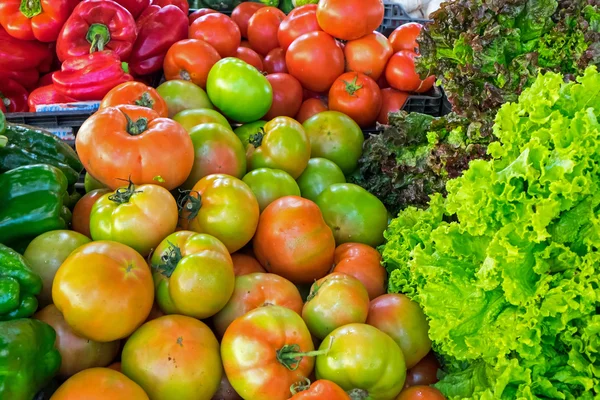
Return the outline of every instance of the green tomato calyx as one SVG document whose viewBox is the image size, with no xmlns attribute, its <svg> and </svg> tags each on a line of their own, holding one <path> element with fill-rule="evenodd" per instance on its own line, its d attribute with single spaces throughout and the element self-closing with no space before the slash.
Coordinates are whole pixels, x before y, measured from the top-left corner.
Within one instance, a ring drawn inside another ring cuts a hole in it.
<svg viewBox="0 0 600 400">
<path fill-rule="evenodd" d="M 135 105 L 144 107 L 152 109 L 154 104 L 153 100 L 148 92 L 144 92 L 141 97 L 140 97 L 136 100 L 135 101 Z"/>
<path fill-rule="evenodd" d="M 294 344 L 290 345 L 286 344 L 281 349 L 277 350 L 276 355 L 277 360 L 284 366 L 289 370 L 294 371 L 298 368 L 301 362 L 304 357 L 314 357 L 322 355 L 327 355 L 331 348 L 333 341 L 333 336 L 331 339 L 328 348 L 324 350 L 318 350 L 306 352 L 301 352 L 299 344 Z"/>
<path fill-rule="evenodd" d="M 352 400 L 361 400 L 369 398 L 369 393 L 365 390 L 356 388 L 349 391 L 347 391 L 347 393 Z"/>
<path fill-rule="evenodd" d="M 132 120 L 127 114 L 123 113 L 127 121 L 127 125 L 126 130 L 130 135 L 135 136 L 140 135 L 148 129 L 148 120 L 143 117 L 135 121 Z"/>
<path fill-rule="evenodd" d="M 362 85 L 358 85 L 357 83 L 358 77 L 358 73 L 352 82 L 342 81 L 345 85 L 345 89 L 348 94 L 348 95 L 352 96 L 359 90 L 364 86 Z"/>
<path fill-rule="evenodd" d="M 180 190 L 181 195 L 178 200 L 178 205 L 180 213 L 182 217 L 187 214 L 186 218 L 190 221 L 197 217 L 200 210 L 202 204 L 201 200 L 201 196 L 199 192 L 195 191 L 190 191 Z"/>
<path fill-rule="evenodd" d="M 263 128 L 260 128 L 259 131 L 254 134 L 250 135 L 249 139 L 249 143 L 253 145 L 256 148 L 260 147 L 262 143 L 263 139 L 265 135 L 265 132 Z"/>
<path fill-rule="evenodd" d="M 174 244 L 168 241 L 169 248 L 163 252 L 160 258 L 163 263 L 152 265 L 152 268 L 166 277 L 170 278 L 179 263 L 183 257 L 180 248 Z"/>
<path fill-rule="evenodd" d="M 134 183 L 133 183 L 130 178 L 127 180 L 123 180 L 128 182 L 128 186 L 119 188 L 112 194 L 109 196 L 109 200 L 113 201 L 120 204 L 128 203 L 133 195 L 136 193 L 141 193 L 141 191 L 136 191 Z"/>
<path fill-rule="evenodd" d="M 307 391 L 310 387 L 311 383 L 310 379 L 306 378 L 303 379 L 305 380 L 292 384 L 290 387 L 290 391 L 292 395 L 293 396 L 302 391 Z"/>
</svg>

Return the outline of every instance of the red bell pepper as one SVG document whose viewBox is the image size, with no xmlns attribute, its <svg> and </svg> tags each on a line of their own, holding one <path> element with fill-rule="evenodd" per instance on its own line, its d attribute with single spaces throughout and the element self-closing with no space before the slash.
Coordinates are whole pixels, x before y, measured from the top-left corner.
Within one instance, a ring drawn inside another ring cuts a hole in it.
<svg viewBox="0 0 600 400">
<path fill-rule="evenodd" d="M 0 28 L 0 69 L 5 70 L 19 70 L 36 69 L 40 71 L 47 71 L 52 61 L 53 56 L 48 45 L 35 41 L 26 41 L 15 38 L 11 36 L 2 28 Z"/>
<path fill-rule="evenodd" d="M 131 72 L 136 75 L 147 75 L 158 71 L 162 69 L 165 56 L 170 47 L 175 43 L 188 37 L 188 19 L 186 14 L 180 9 L 172 4 L 162 8 L 151 4 L 138 19 L 138 37 L 135 44 L 130 58 L 129 65 Z"/>
<path fill-rule="evenodd" d="M 153 0 L 152 5 L 155 5 L 160 7 L 164 7 L 168 5 L 174 5 L 179 8 L 187 15 L 188 15 L 189 11 L 189 5 L 188 0 Z"/>
<path fill-rule="evenodd" d="M 89 54 L 96 51 L 110 50 L 117 54 L 123 61 L 127 61 L 132 50 L 137 34 L 135 21 L 130 12 L 119 4 L 111 0 L 85 0 L 77 6 L 63 27 L 57 41 L 57 56 L 63 63 L 67 58 Z"/>
<path fill-rule="evenodd" d="M 116 53 L 105 51 L 69 58 L 63 64 L 61 70 L 53 73 L 53 81 L 56 91 L 64 96 L 70 97 L 79 101 L 89 101 L 100 100 L 113 88 L 121 83 L 133 80 L 133 78 L 126 70 L 126 64 L 122 63 Z"/>
<path fill-rule="evenodd" d="M 71 13 L 80 0 L 2 0 L 0 3 L 0 23 L 9 34 L 17 39 L 26 40 L 37 40 L 43 42 L 52 42 L 56 40 L 62 27 L 71 14 Z"/>
<path fill-rule="evenodd" d="M 50 85 L 54 84 L 52 78 L 53 72 L 50 72 L 40 77 L 38 82 L 38 86 L 40 87 Z"/>
<path fill-rule="evenodd" d="M 144 10 L 151 4 L 151 0 L 114 0 L 128 10 L 136 20 L 137 20 Z"/>
<path fill-rule="evenodd" d="M 15 81 L 9 79 L 4 80 L 0 80 L 0 102 L 2 102 L 5 107 L 7 112 L 26 112 L 28 109 L 27 103 L 28 93 L 24 87 Z"/>
<path fill-rule="evenodd" d="M 76 102 L 77 100 L 63 95 L 57 91 L 54 85 L 50 84 L 51 85 L 42 86 L 36 89 L 29 94 L 28 101 L 29 112 L 36 112 L 36 105 L 55 104 L 60 104 Z"/>
<path fill-rule="evenodd" d="M 31 90 L 37 87 L 39 79 L 39 73 L 37 69 L 33 68 L 21 70 L 8 69 L 0 68 L 0 81 L 8 79 L 14 80 L 26 88 L 26 89 Z"/>
</svg>

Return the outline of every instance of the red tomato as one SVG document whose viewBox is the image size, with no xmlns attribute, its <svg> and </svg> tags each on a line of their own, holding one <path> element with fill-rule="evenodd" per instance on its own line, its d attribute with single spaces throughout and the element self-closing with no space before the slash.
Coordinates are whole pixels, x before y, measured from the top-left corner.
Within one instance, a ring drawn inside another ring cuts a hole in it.
<svg viewBox="0 0 600 400">
<path fill-rule="evenodd" d="M 431 352 L 426 356 L 413 367 L 407 371 L 407 375 L 405 383 L 405 389 L 412 386 L 429 385 L 434 384 L 438 382 L 437 374 L 440 367 L 439 363 L 433 352 Z"/>
<path fill-rule="evenodd" d="M 333 111 L 338 111 L 347 115 L 355 121 L 360 127 L 364 128 L 372 126 L 375 122 L 381 109 L 382 103 L 381 93 L 379 88 L 375 81 L 363 73 L 350 72 L 342 75 L 334 82 L 329 92 L 329 109 Z"/>
<path fill-rule="evenodd" d="M 393 54 L 392 47 L 387 38 L 379 32 L 373 32 L 361 38 L 349 42 L 345 44 L 344 52 L 346 59 L 346 70 L 363 73 L 369 76 L 374 80 L 378 80 L 383 73 L 388 61 Z"/>
<path fill-rule="evenodd" d="M 354 40 L 364 36 L 378 28 L 382 23 L 384 16 L 384 8 L 382 0 L 321 0 L 318 6 L 316 15 L 319 24 L 324 31 L 339 39 L 346 40 Z"/>
<path fill-rule="evenodd" d="M 265 273 L 265 270 L 255 257 L 239 252 L 231 255 L 233 263 L 234 273 L 237 276 L 247 275 L 247 274 L 259 272 Z"/>
<path fill-rule="evenodd" d="M 178 42 L 171 46 L 166 55 L 163 66 L 164 73 L 166 80 L 183 80 L 190 81 L 204 89 L 206 88 L 208 74 L 210 70 L 221 58 L 217 50 L 212 46 L 203 40 L 189 39 Z"/>
<path fill-rule="evenodd" d="M 201 17 L 208 14 L 218 13 L 218 11 L 208 8 L 202 8 L 195 11 L 191 14 L 189 16 L 189 25 L 192 25 L 194 21 L 195 21 Z"/>
<path fill-rule="evenodd" d="M 419 46 L 416 40 L 422 28 L 421 24 L 414 22 L 404 24 L 395 29 L 389 37 L 389 42 L 391 43 L 394 52 L 398 52 L 404 50 L 410 51 L 418 53 Z"/>
<path fill-rule="evenodd" d="M 305 382 L 299 382 L 292 386 L 291 391 L 293 395 L 289 400 L 319 400 L 323 399 L 332 400 L 351 400 L 351 397 L 339 386 L 331 381 L 325 380 L 318 380 L 311 384 L 309 379 Z"/>
<path fill-rule="evenodd" d="M 250 43 L 246 40 L 242 40 L 240 44 L 240 47 L 250 48 L 251 49 Z"/>
<path fill-rule="evenodd" d="M 280 48 L 276 48 L 271 50 L 264 59 L 264 71 L 269 74 L 280 73 L 288 73 L 288 68 L 287 68 L 285 51 Z"/>
<path fill-rule="evenodd" d="M 238 58 L 255 67 L 257 70 L 262 72 L 264 68 L 262 59 L 255 51 L 249 48 L 240 46 L 237 50 L 235 57 Z"/>
<path fill-rule="evenodd" d="M 303 91 L 303 100 L 306 100 L 315 98 L 320 99 L 326 101 L 327 95 L 327 93 L 318 93 L 304 88 Z"/>
<path fill-rule="evenodd" d="M 189 32 L 190 38 L 204 40 L 216 49 L 221 57 L 230 57 L 235 56 L 237 49 L 240 45 L 241 41 L 241 34 L 238 26 L 232 19 L 225 15 L 220 13 L 207 14 L 199 18 L 191 24 Z"/>
<path fill-rule="evenodd" d="M 388 116 L 390 112 L 397 112 L 403 108 L 409 96 L 407 93 L 398 91 L 392 88 L 386 88 L 381 90 L 382 100 L 382 105 L 377 121 L 381 124 L 387 125 L 389 123 Z"/>
<path fill-rule="evenodd" d="M 385 73 L 386 79 L 390 86 L 398 90 L 412 92 L 423 93 L 431 89 L 435 81 L 435 76 L 428 76 L 425 80 L 421 80 L 415 69 L 414 59 L 418 56 L 416 53 L 408 51 L 399 51 L 392 56 L 387 65 Z"/>
<path fill-rule="evenodd" d="M 302 123 L 313 116 L 321 112 L 328 110 L 328 106 L 321 100 L 317 98 L 311 98 L 304 101 L 301 106 L 295 118 L 298 122 Z"/>
<path fill-rule="evenodd" d="M 385 75 L 385 73 L 383 73 L 377 81 L 377 83 L 381 89 L 389 88 L 390 86 L 387 81 Z"/>
<path fill-rule="evenodd" d="M 280 24 L 286 17 L 285 13 L 275 7 L 264 7 L 255 12 L 255 14 L 250 18 L 248 26 L 248 39 L 253 49 L 263 56 L 265 56 L 272 50 L 280 46 L 277 36 Z"/>
<path fill-rule="evenodd" d="M 295 40 L 288 49 L 286 56 L 286 63 L 291 75 L 298 79 L 305 88 L 317 92 L 324 92 L 328 90 L 336 79 L 344 72 L 345 63 L 343 52 L 331 35 L 321 31 L 304 34 Z"/>
<path fill-rule="evenodd" d="M 255 14 L 257 10 L 266 6 L 264 4 L 248 1 L 242 3 L 235 7 L 231 15 L 231 19 L 237 24 L 240 30 L 242 37 L 247 38 L 248 36 L 248 26 L 250 18 Z"/>
<path fill-rule="evenodd" d="M 90 229 L 90 218 L 91 210 L 96 201 L 105 194 L 111 191 L 108 189 L 96 189 L 86 194 L 78 201 L 73 210 L 72 223 L 72 229 L 90 238 L 91 238 Z"/>
<path fill-rule="evenodd" d="M 385 283 L 386 277 L 386 270 L 381 264 L 381 257 L 378 251 L 372 247 L 359 243 L 344 243 L 336 248 L 334 259 L 335 266 L 332 272 L 344 273 L 352 276 L 358 279 L 363 284 L 367 291 L 371 300 L 386 293 Z"/>
<path fill-rule="evenodd" d="M 291 75 L 284 73 L 268 74 L 267 79 L 271 85 L 273 92 L 273 102 L 271 108 L 265 116 L 264 119 L 269 120 L 279 116 L 283 116 L 294 117 L 298 112 L 302 103 L 302 87 L 299 81 Z"/>
<path fill-rule="evenodd" d="M 319 26 L 316 17 L 317 4 L 308 4 L 292 10 L 281 24 L 279 29 L 278 36 L 280 47 L 287 51 L 288 48 L 295 39 L 306 33 L 323 30 Z"/>
<path fill-rule="evenodd" d="M 395 400 L 446 400 L 446 397 L 438 390 L 432 387 L 428 386 L 414 386 L 403 390 L 398 396 Z"/>
</svg>

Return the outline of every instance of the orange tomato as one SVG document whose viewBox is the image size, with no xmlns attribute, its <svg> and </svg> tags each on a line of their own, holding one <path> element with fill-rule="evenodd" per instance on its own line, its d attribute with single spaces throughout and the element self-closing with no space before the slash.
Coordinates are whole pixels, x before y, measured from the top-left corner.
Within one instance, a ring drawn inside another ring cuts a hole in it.
<svg viewBox="0 0 600 400">
<path fill-rule="evenodd" d="M 386 270 L 381 264 L 381 256 L 377 250 L 367 245 L 359 243 L 346 243 L 337 247 L 335 251 L 334 262 L 335 266 L 333 272 L 345 273 L 353 276 L 362 282 L 366 289 L 371 300 L 386 293 L 385 283 L 386 277 Z"/>
<path fill-rule="evenodd" d="M 80 372 L 69 379 L 59 387 L 57 391 L 52 395 L 51 400 L 125 400 L 149 400 L 148 396 L 141 387 L 120 372 L 107 368 L 92 368 Z"/>
<path fill-rule="evenodd" d="M 344 51 L 346 59 L 346 70 L 363 73 L 369 76 L 376 81 L 380 78 L 385 70 L 386 65 L 388 61 L 393 54 L 392 46 L 386 37 L 380 33 L 375 31 L 361 38 L 347 42 Z"/>
<path fill-rule="evenodd" d="M 168 118 L 168 110 L 166 102 L 162 98 L 155 89 L 140 82 L 132 81 L 123 83 L 111 89 L 101 102 L 99 108 L 102 109 L 119 105 L 134 105 L 146 107 L 152 109 L 158 113 L 160 117 Z"/>
<path fill-rule="evenodd" d="M 295 118 L 299 123 L 303 123 L 310 118 L 315 115 L 321 112 L 328 110 L 328 106 L 321 99 L 315 98 L 309 98 L 303 102 Z"/>
<path fill-rule="evenodd" d="M 90 214 L 93 206 L 99 198 L 111 191 L 108 189 L 96 189 L 85 194 L 76 204 L 73 210 L 72 220 L 71 224 L 73 230 L 91 238 L 90 229 Z"/>
<path fill-rule="evenodd" d="M 239 47 L 241 40 L 241 34 L 238 25 L 229 17 L 220 13 L 209 13 L 195 20 L 191 25 L 189 31 L 189 37 L 192 39 L 198 39 L 203 40 L 215 48 L 221 57 L 230 57 L 235 56 L 237 48 Z"/>
<path fill-rule="evenodd" d="M 311 384 L 309 380 L 305 382 L 296 384 L 291 388 L 292 396 L 289 400 L 350 400 L 351 398 L 341 387 L 331 381 L 325 380 L 318 380 Z"/>
<path fill-rule="evenodd" d="M 316 16 L 320 27 L 329 34 L 339 39 L 348 41 L 360 38 L 377 29 L 381 24 L 384 18 L 384 6 L 382 0 L 321 0 L 318 5 Z"/>
<path fill-rule="evenodd" d="M 245 275 L 252 273 L 259 272 L 266 272 L 260 263 L 255 258 L 250 255 L 245 254 L 241 253 L 236 253 L 231 255 L 232 260 L 233 262 L 234 272 L 236 276 L 240 276 Z"/>
<path fill-rule="evenodd" d="M 206 85 L 208 74 L 213 65 L 221 59 L 218 51 L 208 43 L 203 40 L 193 39 L 187 39 L 178 42 L 171 46 L 166 54 L 163 66 L 164 75 L 167 80 L 173 80 L 180 79 L 192 82 L 206 90 Z"/>
</svg>

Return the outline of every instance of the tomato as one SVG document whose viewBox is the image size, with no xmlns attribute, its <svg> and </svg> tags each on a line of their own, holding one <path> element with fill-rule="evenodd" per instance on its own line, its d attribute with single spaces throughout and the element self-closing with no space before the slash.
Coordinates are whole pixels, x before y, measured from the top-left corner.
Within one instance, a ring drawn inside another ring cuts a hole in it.
<svg viewBox="0 0 600 400">
<path fill-rule="evenodd" d="M 318 31 L 305 34 L 296 39 L 289 47 L 286 54 L 286 62 L 289 73 L 299 80 L 304 88 L 317 92 L 324 92 L 328 90 L 336 79 L 344 72 L 345 64 L 343 51 L 332 37 L 323 31 Z"/>
<path fill-rule="evenodd" d="M 219 337 L 222 337 L 229 326 L 235 319 L 258 307 L 275 305 L 288 308 L 300 314 L 303 306 L 303 301 L 295 285 L 286 279 L 277 275 L 268 273 L 253 273 L 236 277 L 235 282 L 235 289 L 231 298 L 225 307 L 218 313 L 214 316 L 213 320 L 215 331 Z"/>
<path fill-rule="evenodd" d="M 226 375 L 236 392 L 246 399 L 258 399 L 285 400 L 289 399 L 291 385 L 308 377 L 313 369 L 314 361 L 313 357 L 307 357 L 297 354 L 314 351 L 314 347 L 310 334 L 301 317 L 295 312 L 287 308 L 276 305 L 256 308 L 237 319 L 227 328 L 221 343 L 221 354 Z"/>
<path fill-rule="evenodd" d="M 383 243 L 383 234 L 388 224 L 388 217 L 386 208 L 379 199 L 361 187 L 353 184 L 344 183 L 330 185 L 317 197 L 316 204 L 320 207 L 327 225 L 333 230 L 337 245 L 350 242 L 360 243 L 375 247 Z"/>
<path fill-rule="evenodd" d="M 381 89 L 382 102 L 382 106 L 377 120 L 380 124 L 388 125 L 389 121 L 388 117 L 390 112 L 397 112 L 403 108 L 409 96 L 407 93 L 398 91 L 392 88 Z"/>
<path fill-rule="evenodd" d="M 304 122 L 303 126 L 309 138 L 311 145 L 311 156 L 329 159 L 339 166 L 342 171 L 346 174 L 352 173 L 357 167 L 359 158 L 362 154 L 362 148 L 364 140 L 364 136 L 359 126 L 348 116 L 339 112 L 333 111 L 326 111 L 315 115 Z"/>
<path fill-rule="evenodd" d="M 162 98 L 155 89 L 140 82 L 130 81 L 121 84 L 111 89 L 108 93 L 102 100 L 99 107 L 101 109 L 118 105 L 135 105 L 150 108 L 157 112 L 160 117 L 168 117 L 168 110 L 166 102 Z"/>
<path fill-rule="evenodd" d="M 275 7 L 264 7 L 259 9 L 253 14 L 248 23 L 248 33 L 247 31 L 248 40 L 252 48 L 258 53 L 265 56 L 272 50 L 280 46 L 277 36 L 280 24 L 286 17 L 285 13 Z"/>
<path fill-rule="evenodd" d="M 249 123 L 241 126 L 235 129 L 234 132 L 242 142 L 242 143 L 246 149 L 249 143 L 250 136 L 251 136 L 261 131 L 262 128 L 266 125 L 266 121 L 259 120 L 259 121 Z"/>
<path fill-rule="evenodd" d="M 250 65 L 238 59 L 232 58 L 227 58 L 218 62 L 210 72 L 208 77 L 207 90 L 210 100 L 223 114 L 231 119 L 242 123 L 253 122 L 263 117 L 271 107 L 273 99 L 273 91 L 266 77 Z"/>
<path fill-rule="evenodd" d="M 281 116 L 294 117 L 298 112 L 302 103 L 303 90 L 299 81 L 291 75 L 284 73 L 277 73 L 273 74 L 267 75 L 267 79 L 271 85 L 273 92 L 273 103 L 265 118 L 269 120 Z"/>
<path fill-rule="evenodd" d="M 261 8 L 265 7 L 265 5 L 257 2 L 245 1 L 240 4 L 234 8 L 231 15 L 231 19 L 237 24 L 240 30 L 242 37 L 247 38 L 248 36 L 248 27 L 249 21 L 254 14 Z"/>
<path fill-rule="evenodd" d="M 169 117 L 172 118 L 177 114 L 183 110 L 204 108 L 213 109 L 213 106 L 209 99 L 207 94 L 203 89 L 191 82 L 180 80 L 172 80 L 170 81 L 166 81 L 157 88 L 157 92 L 163 97 L 167 104 L 169 112 Z"/>
<path fill-rule="evenodd" d="M 194 21 L 189 28 L 189 35 L 190 39 L 196 39 L 203 40 L 213 47 L 219 53 L 220 57 L 230 57 L 235 56 L 237 49 L 241 42 L 241 35 L 239 27 L 232 19 L 225 15 L 220 13 L 211 13 L 203 16 Z"/>
<path fill-rule="evenodd" d="M 77 232 L 66 230 L 54 230 L 42 234 L 33 239 L 27 247 L 23 255 L 31 269 L 42 278 L 42 292 L 37 296 L 40 309 L 52 303 L 52 286 L 56 272 L 61 265 L 71 252 L 83 245 L 90 242 L 89 238 Z"/>
<path fill-rule="evenodd" d="M 321 344 L 319 350 L 329 350 L 326 354 L 317 356 L 316 363 L 316 379 L 324 379 L 333 381 L 345 390 L 360 393 L 364 399 L 382 400 L 393 399 L 403 388 L 406 372 L 406 368 L 402 351 L 398 346 L 388 335 L 369 325 L 354 323 L 342 327 L 335 330 L 326 337 Z"/>
<path fill-rule="evenodd" d="M 76 335 L 66 322 L 60 311 L 52 303 L 36 313 L 33 317 L 50 325 L 56 331 L 56 347 L 60 352 L 62 361 L 58 375 L 63 378 L 67 378 L 83 370 L 96 367 L 105 367 L 113 361 L 120 349 L 120 345 L 118 341 L 114 341 L 101 343 L 89 340 Z"/>
<path fill-rule="evenodd" d="M 268 272 L 277 274 L 295 283 L 311 283 L 327 274 L 332 265 L 335 248 L 335 243 L 332 231 L 326 224 L 318 207 L 311 201 L 295 196 L 288 196 L 279 199 L 270 204 L 261 215 L 257 231 L 253 243 L 253 248 L 258 260 Z"/>
<path fill-rule="evenodd" d="M 219 13 L 218 11 L 208 8 L 202 8 L 195 11 L 189 15 L 189 25 L 192 25 L 194 21 L 205 15 L 210 14 Z"/>
<path fill-rule="evenodd" d="M 85 194 L 76 204 L 73 210 L 73 214 L 71 224 L 73 230 L 91 238 L 90 227 L 90 216 L 91 210 L 96 201 L 105 194 L 111 191 L 108 189 L 96 189 Z"/>
<path fill-rule="evenodd" d="M 190 109 L 182 111 L 175 115 L 172 119 L 181 124 L 188 133 L 195 127 L 201 124 L 212 123 L 219 124 L 231 130 L 231 126 L 227 119 L 221 114 L 215 110 L 204 108 L 198 109 Z"/>
<path fill-rule="evenodd" d="M 218 389 L 222 376 L 222 369 L 218 342 L 211 330 L 202 322 L 190 317 L 179 315 L 167 315 L 146 323 L 127 340 L 122 355 L 122 367 L 123 373 L 140 385 L 153 400 L 185 400 L 210 399 Z"/>
<path fill-rule="evenodd" d="M 331 381 L 323 380 L 318 380 L 311 384 L 309 379 L 304 383 L 298 383 L 292 386 L 291 390 L 293 395 L 289 400 L 320 400 L 324 399 L 331 400 L 351 400 L 350 396 L 340 387 Z"/>
<path fill-rule="evenodd" d="M 108 241 L 96 241 L 79 247 L 69 255 L 58 270 L 52 286 L 52 296 L 54 303 L 74 332 L 82 337 L 99 342 L 109 342 L 127 337 L 143 323 L 151 310 L 154 298 L 154 291 L 151 271 L 143 257 L 130 247 L 119 243 Z"/>
<path fill-rule="evenodd" d="M 390 43 L 386 37 L 379 32 L 375 31 L 361 38 L 346 43 L 344 53 L 346 60 L 346 70 L 363 73 L 367 75 L 376 81 L 380 78 L 385 70 L 386 64 L 394 52 Z"/>
<path fill-rule="evenodd" d="M 302 311 L 302 316 L 312 335 L 319 339 L 323 339 L 334 330 L 342 326 L 353 323 L 362 323 L 366 321 L 369 308 L 369 295 L 363 284 L 357 279 L 350 275 L 334 272 L 319 280 L 312 285 L 310 293 Z"/>
<path fill-rule="evenodd" d="M 218 123 L 203 123 L 192 128 L 189 132 L 193 142 L 195 151 L 195 161 L 189 176 L 182 186 L 186 189 L 190 189 L 203 177 L 213 174 L 227 174 L 241 179 L 246 174 L 246 158 L 244 146 L 238 137 L 234 134 L 232 130 Z"/>
<path fill-rule="evenodd" d="M 260 263 L 255 258 L 250 255 L 239 253 L 232 254 L 231 256 L 233 263 L 234 272 L 236 276 L 240 276 L 258 272 L 266 272 Z"/>
<path fill-rule="evenodd" d="M 381 92 L 376 82 L 365 74 L 354 72 L 349 72 L 340 76 L 333 84 L 329 92 L 329 109 L 333 111 L 339 111 L 349 116 L 362 128 L 373 126 L 379 114 L 382 104 Z"/>
<path fill-rule="evenodd" d="M 148 255 L 161 241 L 165 237 L 175 231 L 178 219 L 178 209 L 176 201 L 168 190 L 156 185 L 144 185 L 136 186 L 130 183 L 129 186 L 118 189 L 113 194 L 106 194 L 96 201 L 90 215 L 90 231 L 93 240 L 112 240 L 130 246 L 144 256 Z"/>
<path fill-rule="evenodd" d="M 386 293 L 385 280 L 386 282 L 386 270 L 381 264 L 381 256 L 377 250 L 369 246 L 358 243 L 344 243 L 336 248 L 334 261 L 335 265 L 333 272 L 345 273 L 354 277 L 361 281 L 368 293 L 371 300 Z"/>
<path fill-rule="evenodd" d="M 396 400 L 446 400 L 446 397 L 438 390 L 432 387 L 426 386 L 413 386 L 402 391 Z"/>
<path fill-rule="evenodd" d="M 288 68 L 286 62 L 286 55 L 284 50 L 278 47 L 270 51 L 265 57 L 263 64 L 264 71 L 268 74 L 283 73 L 288 73 Z"/>
<path fill-rule="evenodd" d="M 121 373 L 112 369 L 104 368 L 92 368 L 80 372 L 69 379 L 59 387 L 57 391 L 51 396 L 52 400 L 71 400 L 75 399 L 98 400 L 149 400 L 148 396 L 140 386 Z"/>
<path fill-rule="evenodd" d="M 390 86 L 398 90 L 410 92 L 423 93 L 431 89 L 435 81 L 435 76 L 428 76 L 425 80 L 421 80 L 415 69 L 414 59 L 418 56 L 416 53 L 408 51 L 399 51 L 391 57 L 386 68 L 385 75 L 386 79 Z"/>
<path fill-rule="evenodd" d="M 160 118 L 156 112 L 148 108 L 137 106 L 124 105 L 99 110 L 84 122 L 76 137 L 76 150 L 86 170 L 101 182 L 113 190 L 119 187 L 128 179 L 137 184 L 146 184 L 155 183 L 171 190 L 179 186 L 187 179 L 194 161 L 194 150 L 192 141 L 183 127 L 170 119 Z"/>
<path fill-rule="evenodd" d="M 295 117 L 298 122 L 303 123 L 308 119 L 317 114 L 324 111 L 328 111 L 328 107 L 320 98 L 309 98 L 302 103 L 298 112 Z"/>
<path fill-rule="evenodd" d="M 437 383 L 438 381 L 437 375 L 440 365 L 433 352 L 430 352 L 413 367 L 407 371 L 407 376 L 405 384 L 405 388 L 413 386 L 430 385 Z"/>
<path fill-rule="evenodd" d="M 320 0 L 316 14 L 319 25 L 327 33 L 339 39 L 348 41 L 360 38 L 372 32 L 378 28 L 383 21 L 384 15 L 384 6 L 382 0 Z"/>
<path fill-rule="evenodd" d="M 235 391 L 231 385 L 225 374 L 223 374 L 219 389 L 212 398 L 212 400 L 243 400 Z"/>
<path fill-rule="evenodd" d="M 421 24 L 415 22 L 412 22 L 401 25 L 392 32 L 389 37 L 389 41 L 393 49 L 394 53 L 405 50 L 417 53 L 419 52 L 419 46 L 417 40 L 422 28 Z"/>
<path fill-rule="evenodd" d="M 307 168 L 297 180 L 297 182 L 301 192 L 301 196 L 314 202 L 322 191 L 333 184 L 346 182 L 345 176 L 339 167 L 333 162 L 324 158 L 310 158 Z"/>
<path fill-rule="evenodd" d="M 86 193 L 88 193 L 94 190 L 99 189 L 107 189 L 107 187 L 103 184 L 97 180 L 86 171 L 85 173 L 84 180 L 84 188 Z"/>
<path fill-rule="evenodd" d="M 242 40 L 240 44 L 240 47 L 250 48 L 251 49 L 250 43 L 246 40 Z"/>
<path fill-rule="evenodd" d="M 213 316 L 226 305 L 234 290 L 235 278 L 232 261 L 226 246 L 213 236 L 187 231 L 179 231 L 168 236 L 160 243 L 154 252 L 150 261 L 152 268 L 157 302 L 161 310 L 168 314 L 178 314 L 185 315 L 199 319 L 203 319 Z"/>
<path fill-rule="evenodd" d="M 287 17 L 283 20 L 279 28 L 278 35 L 279 46 L 285 51 L 286 51 L 294 40 L 306 33 L 323 30 L 319 26 L 316 16 L 317 4 L 308 4 L 296 8 L 289 13 Z"/>
<path fill-rule="evenodd" d="M 286 196 L 300 196 L 300 190 L 295 180 L 287 173 L 281 170 L 266 168 L 260 168 L 249 172 L 244 176 L 243 181 L 250 187 L 258 201 L 261 212 L 270 204 L 277 199 Z"/>
<path fill-rule="evenodd" d="M 165 57 L 163 65 L 164 75 L 167 80 L 174 80 L 178 79 L 183 80 L 190 81 L 204 89 L 206 88 L 207 80 L 208 75 L 211 69 L 221 58 L 220 54 L 215 48 L 205 41 L 191 38 L 177 42 L 170 47 Z"/>
<path fill-rule="evenodd" d="M 225 244 L 231 254 L 246 245 L 253 237 L 257 227 L 259 214 L 259 205 L 250 188 L 242 181 L 232 176 L 220 174 L 214 174 L 203 178 L 195 185 L 187 197 L 183 211 L 183 216 L 189 220 L 189 230 L 201 233 L 206 233 L 215 237 Z"/>
<path fill-rule="evenodd" d="M 253 50 L 249 48 L 239 46 L 236 52 L 235 57 L 255 67 L 259 71 L 263 71 L 264 67 L 262 59 L 260 55 Z"/>
<path fill-rule="evenodd" d="M 431 349 L 431 341 L 428 336 L 429 325 L 425 316 L 422 310 L 418 304 L 412 301 L 406 296 L 402 294 L 386 294 L 375 299 L 371 302 L 367 324 L 374 326 L 390 336 L 401 348 L 405 357 L 407 368 L 411 368 L 427 355 Z"/>
</svg>

